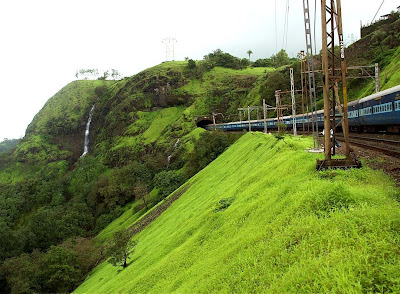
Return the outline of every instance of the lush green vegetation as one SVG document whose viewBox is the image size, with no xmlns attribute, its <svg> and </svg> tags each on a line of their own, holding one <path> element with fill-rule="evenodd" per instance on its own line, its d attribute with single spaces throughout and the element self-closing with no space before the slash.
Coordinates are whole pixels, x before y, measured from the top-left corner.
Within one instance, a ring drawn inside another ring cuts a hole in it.
<svg viewBox="0 0 400 294">
<path fill-rule="evenodd" d="M 359 170 L 315 172 L 315 160 L 319 155 L 308 153 L 304 150 L 312 145 L 312 140 L 289 137 L 280 140 L 271 135 L 251 133 L 244 136 L 224 153 L 189 181 L 190 188 L 166 211 L 146 229 L 133 238 L 138 241 L 135 252 L 126 269 L 120 271 L 107 263 L 100 264 L 75 292 L 79 293 L 206 292 L 345 292 L 397 292 L 400 288 L 399 253 L 397 249 L 400 236 L 400 191 L 384 173 L 366 168 Z"/>
<path fill-rule="evenodd" d="M 237 108 L 249 105 L 261 105 L 264 98 L 270 106 L 275 104 L 275 89 L 289 90 L 289 65 L 295 69 L 295 84 L 300 86 L 300 66 L 298 60 L 289 58 L 284 50 L 273 56 L 250 63 L 249 59 L 240 59 L 217 49 L 198 61 L 166 62 L 119 81 L 83 80 L 70 83 L 50 99 L 28 127 L 25 137 L 9 152 L 0 152 L 0 288 L 6 292 L 69 292 L 86 277 L 86 273 L 100 260 L 106 258 L 106 252 L 96 246 L 105 245 L 118 230 L 128 228 L 148 214 L 150 208 L 159 204 L 172 192 L 216 158 L 241 136 L 237 134 L 208 133 L 196 127 L 193 117 L 219 113 L 217 121 L 230 121 L 239 119 Z M 365 65 L 377 60 L 382 66 L 382 89 L 399 83 L 397 29 L 395 25 L 388 39 L 378 32 L 353 46 L 352 61 L 361 60 Z M 350 93 L 353 99 L 372 93 L 374 83 L 367 81 L 352 81 Z M 221 195 L 213 209 L 216 213 L 224 213 L 236 205 L 236 196 Z M 81 158 L 85 128 L 90 109 L 95 104 L 90 133 L 89 154 Z M 81 244 L 80 238 L 94 258 L 86 265 L 82 264 L 81 247 L 70 244 Z M 69 268 L 64 271 L 51 263 L 65 258 L 60 268 Z M 362 46 L 370 43 L 372 48 L 366 50 Z M 90 241 L 97 234 L 95 242 Z"/>
</svg>

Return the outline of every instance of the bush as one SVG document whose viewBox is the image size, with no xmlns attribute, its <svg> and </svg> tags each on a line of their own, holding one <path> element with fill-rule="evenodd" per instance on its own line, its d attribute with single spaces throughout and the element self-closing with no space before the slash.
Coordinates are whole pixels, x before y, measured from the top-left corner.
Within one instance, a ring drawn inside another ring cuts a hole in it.
<svg viewBox="0 0 400 294">
<path fill-rule="evenodd" d="M 228 53 L 226 53 L 219 49 L 217 49 L 205 56 L 204 55 L 204 60 L 209 61 L 215 62 L 215 65 L 227 68 L 238 69 L 244 68 L 242 64 L 240 59 Z"/>
<path fill-rule="evenodd" d="M 213 210 L 214 212 L 218 212 L 226 209 L 230 206 L 235 199 L 234 197 L 229 197 L 231 198 L 222 198 L 215 206 Z"/>
<path fill-rule="evenodd" d="M 196 67 L 196 62 L 194 60 L 190 59 L 188 61 L 188 66 L 187 64 L 188 69 L 195 69 Z"/>
<path fill-rule="evenodd" d="M 159 190 L 158 196 L 159 200 L 162 200 L 178 188 L 184 181 L 184 179 L 182 175 L 178 172 L 174 170 L 170 170 L 172 171 L 163 171 L 157 174 L 154 178 L 155 185 Z"/>
</svg>

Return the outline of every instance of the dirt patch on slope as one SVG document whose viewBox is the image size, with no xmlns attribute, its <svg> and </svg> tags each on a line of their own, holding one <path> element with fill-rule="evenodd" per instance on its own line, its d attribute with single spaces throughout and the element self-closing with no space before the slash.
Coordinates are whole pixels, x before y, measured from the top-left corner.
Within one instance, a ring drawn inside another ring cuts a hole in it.
<svg viewBox="0 0 400 294">
<path fill-rule="evenodd" d="M 129 228 L 132 234 L 132 236 L 137 234 L 147 227 L 147 226 L 157 218 L 176 200 L 188 190 L 191 186 L 191 184 L 186 184 L 185 186 L 176 191 L 170 196 L 161 201 L 163 202 L 157 206 L 150 211 L 140 219 L 133 225 Z"/>
</svg>

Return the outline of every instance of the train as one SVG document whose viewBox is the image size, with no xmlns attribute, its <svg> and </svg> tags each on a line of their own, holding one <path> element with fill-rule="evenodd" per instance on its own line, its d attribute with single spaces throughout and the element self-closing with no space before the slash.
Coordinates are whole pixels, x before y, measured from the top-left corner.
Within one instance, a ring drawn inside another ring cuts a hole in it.
<svg viewBox="0 0 400 294">
<path fill-rule="evenodd" d="M 348 103 L 348 119 L 350 131 L 359 132 L 377 132 L 400 133 L 400 84 L 388 89 Z M 264 120 L 251 120 L 249 121 L 240 121 L 215 124 L 208 124 L 203 127 L 207 130 L 238 131 L 248 130 L 250 125 L 252 131 L 260 130 L 264 130 Z M 296 125 L 297 130 L 302 130 L 303 126 L 303 121 L 305 126 L 310 123 L 309 127 L 311 130 L 311 119 L 312 113 L 295 115 Z M 324 110 L 316 110 L 318 130 L 322 130 L 324 126 Z M 278 127 L 277 118 L 270 118 L 266 120 L 268 130 L 276 131 Z M 280 123 L 286 125 L 286 129 L 289 130 L 293 128 L 293 116 L 284 116 Z M 339 118 L 337 124 L 340 129 Z"/>
</svg>

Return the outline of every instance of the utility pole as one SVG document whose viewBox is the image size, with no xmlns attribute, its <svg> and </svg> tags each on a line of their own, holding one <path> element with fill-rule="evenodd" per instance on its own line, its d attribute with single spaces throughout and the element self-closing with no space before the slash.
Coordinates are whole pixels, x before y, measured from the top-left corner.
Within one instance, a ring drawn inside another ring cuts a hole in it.
<svg viewBox="0 0 400 294">
<path fill-rule="evenodd" d="M 380 86 L 379 71 L 379 64 L 377 63 L 375 63 L 375 83 L 376 93 L 380 92 Z"/>
<path fill-rule="evenodd" d="M 214 131 L 216 131 L 216 124 L 215 115 L 216 114 L 212 113 L 213 121 Z"/>
<path fill-rule="evenodd" d="M 250 133 L 251 131 L 251 127 L 250 118 L 251 120 L 250 113 L 250 106 L 248 106 L 248 129 Z"/>
<path fill-rule="evenodd" d="M 309 117 L 308 96 L 308 91 L 307 86 L 308 88 L 307 80 L 307 76 L 305 72 L 306 70 L 306 60 L 305 55 L 303 50 L 300 52 L 301 56 L 301 81 L 302 101 L 302 112 L 303 116 L 302 129 L 304 133 L 305 131 L 305 126 L 304 119 L 306 115 L 307 123 L 307 136 L 309 133 L 309 127 L 310 129 L 309 122 Z"/>
<path fill-rule="evenodd" d="M 319 148 L 318 143 L 318 126 L 317 117 L 316 110 L 317 112 L 316 105 L 316 94 L 315 90 L 316 88 L 314 71 L 313 54 L 313 49 L 310 18 L 309 0 L 303 0 L 303 7 L 305 30 L 306 41 L 307 59 L 308 79 L 310 103 L 312 114 L 312 126 L 314 149 L 316 152 Z"/>
<path fill-rule="evenodd" d="M 216 131 L 216 116 L 221 115 L 223 117 L 224 117 L 222 113 L 213 113 L 215 112 L 212 113 L 213 121 L 214 131 Z"/>
<path fill-rule="evenodd" d="M 296 117 L 296 105 L 295 96 L 294 85 L 293 68 L 290 68 L 290 72 L 291 88 L 292 107 L 292 114 L 293 130 L 293 134 L 295 138 L 297 135 Z"/>
<path fill-rule="evenodd" d="M 344 168 L 359 167 L 362 165 L 350 155 L 349 143 L 347 97 L 347 89 L 346 80 L 347 66 L 345 60 L 344 43 L 343 36 L 341 12 L 341 0 L 321 0 L 322 45 L 322 68 L 324 80 L 323 92 L 324 100 L 324 133 L 325 159 L 322 161 L 317 160 L 317 169 L 330 168 Z M 332 159 L 331 147 L 334 145 L 330 130 L 335 134 L 336 122 L 336 106 L 342 107 L 340 99 L 335 98 L 335 85 L 338 81 L 342 83 L 343 101 L 343 112 L 342 125 L 345 141 L 344 143 L 346 159 Z M 336 33 L 338 37 L 338 43 L 340 47 L 340 51 L 339 55 L 335 55 Z M 340 61 L 340 71 L 335 71 L 336 61 Z"/>
<path fill-rule="evenodd" d="M 277 90 L 275 91 L 276 103 L 277 120 L 278 128 L 278 133 L 282 132 L 281 131 L 281 122 L 282 112 L 281 103 L 280 94 L 281 90 Z"/>
<path fill-rule="evenodd" d="M 263 99 L 263 112 L 264 128 L 264 133 L 266 134 L 268 133 L 267 120 L 266 122 L 267 114 L 267 109 L 265 101 L 265 99 Z"/>
</svg>

